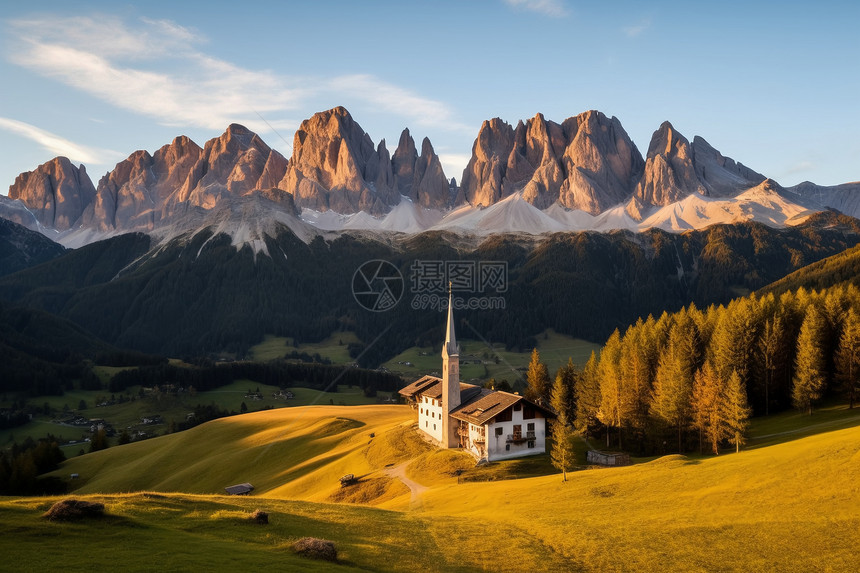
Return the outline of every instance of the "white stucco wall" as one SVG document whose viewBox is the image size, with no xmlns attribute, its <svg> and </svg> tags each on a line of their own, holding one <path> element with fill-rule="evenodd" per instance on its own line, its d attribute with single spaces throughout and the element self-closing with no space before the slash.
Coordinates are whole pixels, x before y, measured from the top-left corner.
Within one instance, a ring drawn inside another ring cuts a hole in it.
<svg viewBox="0 0 860 573">
<path fill-rule="evenodd" d="M 518 411 L 512 411 L 512 421 L 490 423 L 486 425 L 488 460 L 490 461 L 520 457 L 545 453 L 546 446 L 546 419 L 542 417 L 530 419 L 523 419 L 523 412 L 522 408 Z M 535 430 L 534 447 L 528 448 L 528 440 L 520 443 L 507 442 L 507 436 L 513 434 L 515 425 L 521 425 L 523 438 L 527 435 L 529 423 L 534 423 Z M 501 435 L 496 435 L 497 428 L 501 428 Z M 505 448 L 509 443 L 510 449 Z M 540 415 L 539 411 L 536 415 Z"/>
<path fill-rule="evenodd" d="M 419 420 L 419 429 L 438 442 L 442 441 L 443 423 L 447 423 L 447 419 L 443 419 L 442 413 L 443 409 L 440 399 L 434 400 L 423 396 L 419 396 L 418 404 Z"/>
</svg>

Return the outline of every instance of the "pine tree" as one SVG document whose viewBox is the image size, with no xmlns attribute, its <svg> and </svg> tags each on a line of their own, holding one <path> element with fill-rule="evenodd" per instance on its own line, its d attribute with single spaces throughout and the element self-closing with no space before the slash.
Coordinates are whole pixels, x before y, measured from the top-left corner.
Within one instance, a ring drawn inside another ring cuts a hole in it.
<svg viewBox="0 0 860 573">
<path fill-rule="evenodd" d="M 599 372 L 601 403 L 598 415 L 601 422 L 607 426 L 607 448 L 610 441 L 609 428 L 614 427 L 618 429 L 618 444 L 621 449 L 621 428 L 628 418 L 627 405 L 623 398 L 623 381 L 620 366 L 620 354 L 621 348 L 620 335 L 617 328 L 607 341 L 601 352 L 599 364 Z"/>
<path fill-rule="evenodd" d="M 736 453 L 745 442 L 745 435 L 751 411 L 748 405 L 747 392 L 744 384 L 737 372 L 733 371 L 725 387 L 721 420 L 725 425 L 725 432 L 728 436 L 731 443 L 735 445 Z"/>
<path fill-rule="evenodd" d="M 566 418 L 570 424 L 574 422 L 576 415 L 576 384 L 579 374 L 571 358 L 569 357 L 568 363 L 560 368 L 557 372 L 555 380 L 557 384 L 560 377 L 567 390 L 566 393 L 567 398 L 563 406 Z M 555 404 L 552 404 L 553 408 L 557 408 Z"/>
<path fill-rule="evenodd" d="M 696 372 L 691 406 L 694 427 L 698 428 L 701 452 L 703 440 L 707 440 L 714 454 L 719 454 L 719 444 L 726 436 L 723 422 L 721 416 L 723 412 L 720 380 L 710 361 L 706 361 L 700 370 Z"/>
<path fill-rule="evenodd" d="M 599 424 L 598 414 L 601 404 L 601 399 L 598 360 L 596 354 L 593 350 L 582 372 L 576 379 L 576 411 L 574 421 L 575 428 L 587 439 L 589 432 Z"/>
<path fill-rule="evenodd" d="M 823 317 L 815 305 L 811 304 L 808 308 L 797 339 L 797 346 L 796 369 L 792 393 L 792 402 L 797 409 L 812 414 L 813 408 L 822 395 L 825 387 L 825 359 L 823 351 L 819 345 L 825 326 Z"/>
<path fill-rule="evenodd" d="M 849 400 L 849 407 L 853 408 L 856 400 L 860 397 L 860 318 L 852 307 L 845 318 L 836 357 L 837 377 L 840 382 L 840 389 L 845 397 Z"/>
<path fill-rule="evenodd" d="M 620 361 L 622 381 L 622 393 L 621 398 L 630 414 L 629 425 L 634 428 L 641 431 L 645 429 L 651 395 L 651 386 L 658 360 L 658 355 L 654 330 L 654 322 L 651 317 L 647 323 L 640 318 L 635 324 L 628 328 L 621 342 L 621 352 Z"/>
<path fill-rule="evenodd" d="M 783 345 L 784 329 L 782 316 L 778 314 L 771 319 L 766 319 L 758 344 L 758 349 L 762 374 L 761 378 L 764 388 L 765 415 L 769 415 L 769 411 L 771 398 L 770 394 L 776 375 L 777 370 L 784 359 Z"/>
<path fill-rule="evenodd" d="M 683 448 L 682 443 L 683 429 L 688 425 L 691 413 L 690 405 L 697 363 L 699 356 L 698 334 L 695 324 L 685 311 L 681 311 L 670 331 L 668 346 L 662 352 L 655 377 L 653 396 L 651 403 L 651 414 L 677 429 L 679 454 Z"/>
<path fill-rule="evenodd" d="M 572 433 L 567 412 L 568 405 L 570 400 L 571 389 L 560 372 L 556 378 L 552 388 L 550 405 L 558 414 L 557 418 L 553 424 L 552 433 L 553 443 L 551 451 L 551 460 L 553 465 L 563 473 L 563 481 L 566 481 L 566 473 L 572 469 L 573 461 Z"/>
<path fill-rule="evenodd" d="M 534 348 L 532 353 L 527 375 L 527 387 L 525 393 L 526 398 L 537 403 L 545 403 L 549 395 L 550 387 L 550 382 L 548 370 L 545 364 L 541 363 L 538 350 Z"/>
</svg>

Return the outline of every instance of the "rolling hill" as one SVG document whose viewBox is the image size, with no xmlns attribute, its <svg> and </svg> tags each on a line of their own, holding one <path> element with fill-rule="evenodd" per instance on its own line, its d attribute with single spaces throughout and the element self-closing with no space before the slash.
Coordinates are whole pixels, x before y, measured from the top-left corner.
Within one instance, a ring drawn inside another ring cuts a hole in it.
<svg viewBox="0 0 860 573">
<path fill-rule="evenodd" d="M 860 417 L 846 410 L 826 432 L 796 438 L 790 435 L 774 444 L 716 457 L 667 456 L 615 469 L 581 469 L 563 483 L 557 474 L 517 480 L 457 483 L 456 470 L 474 471 L 455 454 L 432 452 L 411 432 L 412 414 L 403 406 L 331 407 L 325 406 L 262 412 L 211 422 L 192 431 L 106 450 L 67 461 L 58 474 L 81 473 L 75 494 L 105 503 L 111 517 L 102 522 L 75 524 L 48 523 L 38 517 L 53 499 L 0 499 L 0 521 L 7 531 L 0 542 L 6 556 L 28 555 L 33 568 L 49 567 L 66 551 L 72 555 L 63 568 L 73 571 L 106 563 L 105 550 L 132 570 L 147 570 L 155 559 L 163 570 L 273 566 L 311 570 L 319 563 L 301 560 L 289 551 L 290 541 L 308 534 L 334 540 L 340 551 L 342 570 L 416 571 L 539 570 L 597 571 L 690 570 L 853 571 L 860 523 Z M 360 476 L 364 504 L 332 503 L 340 493 L 336 478 L 348 471 Z M 258 487 L 249 498 L 223 497 L 222 486 L 248 480 Z M 270 512 L 270 527 L 247 524 L 247 512 L 258 507 Z M 422 486 L 417 494 L 386 472 L 405 464 L 408 481 Z M 44 551 L 34 551 L 36 540 L 49 540 Z M 132 533 L 134 544 L 116 543 Z M 212 561 L 211 552 L 223 553 L 223 560 Z"/>
</svg>

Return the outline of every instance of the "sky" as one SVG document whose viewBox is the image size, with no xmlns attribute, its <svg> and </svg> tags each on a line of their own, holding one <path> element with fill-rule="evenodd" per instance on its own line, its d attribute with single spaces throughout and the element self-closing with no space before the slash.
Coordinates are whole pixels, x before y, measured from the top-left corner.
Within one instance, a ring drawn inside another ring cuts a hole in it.
<svg viewBox="0 0 860 573">
<path fill-rule="evenodd" d="M 420 150 L 422 138 L 429 137 L 449 177 L 460 178 L 483 120 L 499 117 L 513 125 L 541 113 L 556 123 L 593 108 L 618 118 L 644 157 L 653 133 L 666 119 L 688 140 L 699 134 L 723 154 L 788 186 L 809 180 L 825 186 L 860 180 L 860 39 L 860 3 L 771 1 L 674 2 L 547 0 L 392 1 L 168 2 L 65 1 L 4 2 L 0 23 L 0 189 L 4 195 L 17 176 L 60 154 L 85 165 L 93 183 L 138 148 L 153 151 L 182 134 L 202 145 L 235 122 L 247 126 L 289 158 L 295 129 L 313 114 L 342 104 L 377 144 L 383 137 L 392 154 L 404 127 L 408 127 Z"/>
</svg>

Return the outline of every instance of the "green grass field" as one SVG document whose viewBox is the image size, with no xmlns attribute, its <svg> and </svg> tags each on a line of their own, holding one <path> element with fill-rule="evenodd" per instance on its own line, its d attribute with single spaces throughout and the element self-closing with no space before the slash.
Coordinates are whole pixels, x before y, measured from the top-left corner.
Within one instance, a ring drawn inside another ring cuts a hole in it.
<svg viewBox="0 0 860 573">
<path fill-rule="evenodd" d="M 242 403 L 252 412 L 266 409 L 313 405 L 335 405 L 348 406 L 374 404 L 378 399 L 365 397 L 361 388 L 338 385 L 338 392 L 326 392 L 305 388 L 291 388 L 294 398 L 287 400 L 273 397 L 280 389 L 275 386 L 268 386 L 249 380 L 239 380 L 215 390 L 197 393 L 192 396 L 147 395 L 142 398 L 138 396 L 139 387 L 130 388 L 124 394 L 127 401 L 106 406 L 97 406 L 98 398 L 111 398 L 109 391 L 68 390 L 63 396 L 46 396 L 30 401 L 41 406 L 46 403 L 56 413 L 52 416 L 37 415 L 32 422 L 12 429 L 0 430 L 0 447 L 6 447 L 15 442 L 21 443 L 28 437 L 36 439 L 52 434 L 64 443 L 72 441 L 76 443 L 61 446 L 67 457 L 77 455 L 80 450 L 88 451 L 89 445 L 80 441 L 89 436 L 89 428 L 56 423 L 54 419 L 61 419 L 67 414 L 78 414 L 87 419 L 101 418 L 111 424 L 119 435 L 122 431 L 144 431 L 150 436 L 164 434 L 172 421 L 177 422 L 184 421 L 188 413 L 193 411 L 196 405 L 214 405 L 229 412 L 240 412 Z M 163 422 L 153 425 L 142 425 L 141 418 L 160 415 Z M 247 398 L 248 393 L 257 393 L 258 389 L 262 399 Z M 87 405 L 86 409 L 79 409 L 81 400 Z M 109 443 L 115 444 L 118 439 L 116 435 Z M 8 398 L 6 403 L 0 402 L 0 406 L 8 406 Z"/>
<path fill-rule="evenodd" d="M 104 502 L 111 517 L 90 523 L 47 523 L 39 517 L 56 498 L 0 498 L 0 548 L 9 563 L 24 564 L 22 570 L 43 571 L 59 567 L 71 571 L 113 568 L 120 562 L 124 571 L 257 569 L 270 566 L 280 570 L 469 571 L 855 571 L 860 530 L 860 418 L 842 406 L 832 406 L 809 417 L 787 413 L 754 423 L 751 448 L 718 456 L 667 456 L 622 468 L 592 468 L 582 465 L 563 483 L 545 455 L 475 468 L 468 454 L 435 451 L 415 433 L 412 410 L 404 406 L 316 406 L 264 411 L 218 420 L 181 433 L 69 459 L 55 475 L 79 474 L 73 495 Z M 338 565 L 308 561 L 291 553 L 290 542 L 305 535 L 334 540 L 342 559 Z M 223 497 L 223 486 L 248 481 L 257 488 L 248 498 Z M 247 523 L 244 515 L 257 508 L 270 512 L 270 526 Z M 359 484 L 342 490 L 337 479 L 348 472 L 359 476 Z M 420 491 L 416 493 L 390 472 L 400 467 Z"/>
<path fill-rule="evenodd" d="M 495 344 L 490 349 L 482 340 L 458 339 L 461 348 L 460 363 L 462 381 L 483 382 L 493 377 L 498 381 L 506 379 L 512 386 L 517 379 L 524 378 L 531 356 L 531 352 L 518 353 L 505 350 L 503 345 Z M 547 365 L 551 376 L 571 358 L 581 368 L 587 361 L 592 351 L 599 351 L 600 345 L 562 335 L 550 329 L 536 337 L 538 350 L 542 361 Z M 440 351 L 433 348 L 411 347 L 382 365 L 407 379 L 415 379 L 426 374 L 440 375 L 441 363 Z"/>
<path fill-rule="evenodd" d="M 284 355 L 295 351 L 300 353 L 304 352 L 310 355 L 317 353 L 324 358 L 328 358 L 334 364 L 342 365 L 352 362 L 347 349 L 348 344 L 360 341 L 353 332 L 344 331 L 334 333 L 326 339 L 317 343 L 302 343 L 297 346 L 293 346 L 293 340 L 289 338 L 266 335 L 263 341 L 250 349 L 251 360 L 262 362 L 284 357 Z"/>
</svg>

